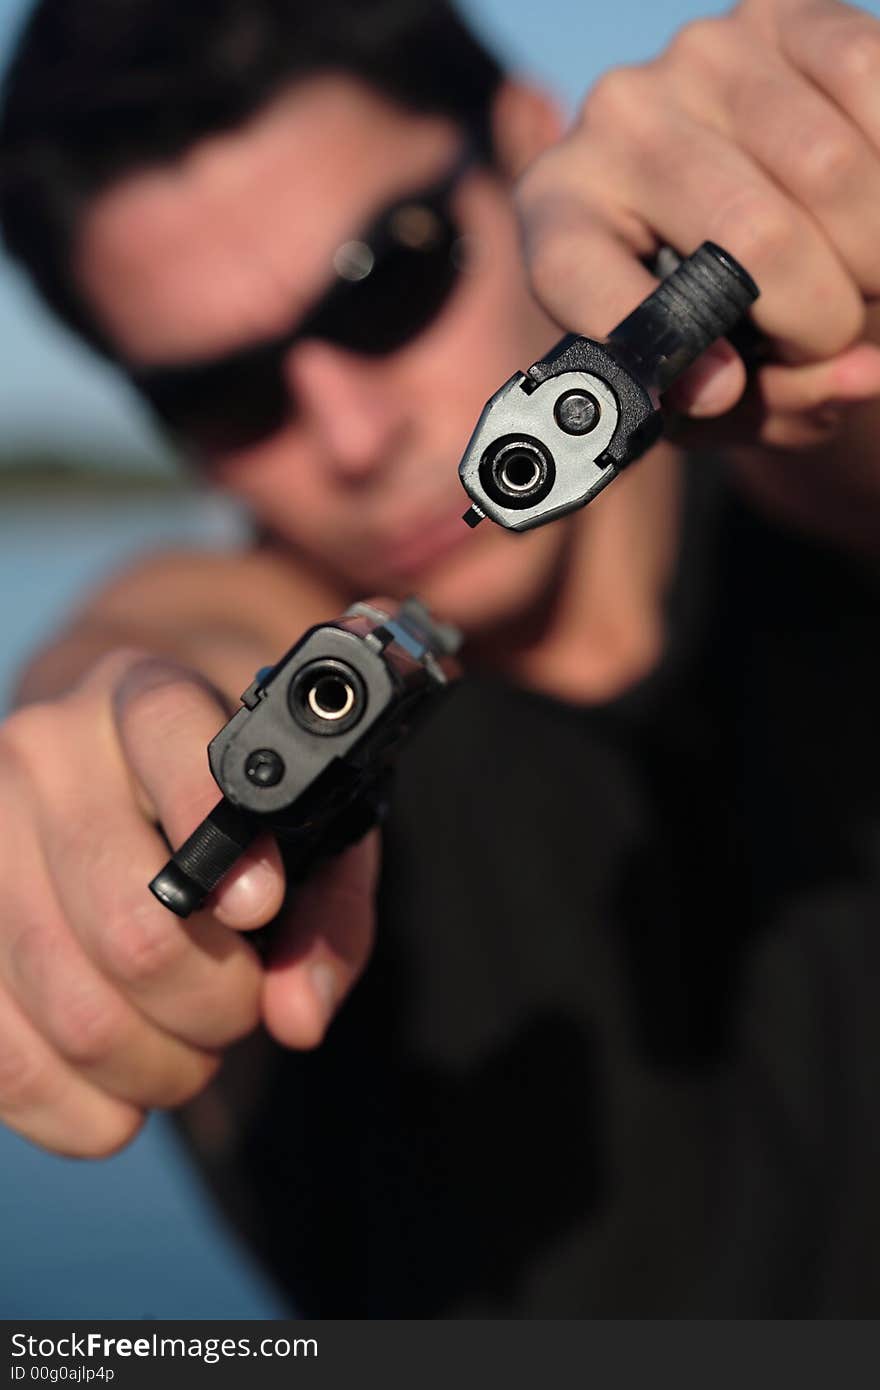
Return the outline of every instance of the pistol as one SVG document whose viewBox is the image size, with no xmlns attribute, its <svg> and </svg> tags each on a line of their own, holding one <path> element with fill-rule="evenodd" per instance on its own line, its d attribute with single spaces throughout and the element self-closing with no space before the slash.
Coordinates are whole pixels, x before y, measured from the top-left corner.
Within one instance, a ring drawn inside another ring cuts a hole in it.
<svg viewBox="0 0 880 1390">
<path fill-rule="evenodd" d="M 452 676 L 445 658 L 453 656 L 461 641 L 456 629 L 436 623 L 422 604 L 410 598 L 392 612 L 359 602 L 336 621 L 312 627 L 274 666 L 262 669 L 241 697 L 241 707 L 208 745 L 209 766 L 222 795 L 218 803 L 148 886 L 161 903 L 182 918 L 199 908 L 256 837 L 267 830 L 278 836 L 289 881 L 302 880 L 316 863 L 361 838 L 384 814 L 393 759 L 401 745 L 447 690 Z"/>
<path fill-rule="evenodd" d="M 459 476 L 472 502 L 463 519 L 473 527 L 487 517 L 509 530 L 522 531 L 544 524 L 587 504 L 658 439 L 664 426 L 659 396 L 715 340 L 727 335 L 746 358 L 755 361 L 767 347 L 763 338 L 743 316 L 760 293 L 754 281 L 730 253 L 708 241 L 683 261 L 668 247 L 657 257 L 656 270 L 667 277 L 603 342 L 568 334 L 543 359 L 511 377 L 487 402 L 460 464 Z"/>
</svg>

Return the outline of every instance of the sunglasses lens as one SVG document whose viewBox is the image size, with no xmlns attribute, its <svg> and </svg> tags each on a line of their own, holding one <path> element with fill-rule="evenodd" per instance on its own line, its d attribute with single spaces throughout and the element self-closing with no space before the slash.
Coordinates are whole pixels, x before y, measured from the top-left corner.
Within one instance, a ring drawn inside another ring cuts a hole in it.
<svg viewBox="0 0 880 1390">
<path fill-rule="evenodd" d="M 411 244 L 394 238 L 378 257 L 369 273 L 355 283 L 340 283 L 303 328 L 304 336 L 318 336 L 353 351 L 367 355 L 385 355 L 404 346 L 426 329 L 442 308 L 456 283 L 458 273 L 452 252 L 456 233 L 449 223 L 430 213 L 432 219 L 421 242 L 414 239 Z"/>
<path fill-rule="evenodd" d="M 229 453 L 252 446 L 276 432 L 285 420 L 290 404 L 276 354 L 260 353 L 220 365 L 165 371 L 141 379 L 141 386 L 163 423 L 188 444 L 208 454 Z"/>
</svg>

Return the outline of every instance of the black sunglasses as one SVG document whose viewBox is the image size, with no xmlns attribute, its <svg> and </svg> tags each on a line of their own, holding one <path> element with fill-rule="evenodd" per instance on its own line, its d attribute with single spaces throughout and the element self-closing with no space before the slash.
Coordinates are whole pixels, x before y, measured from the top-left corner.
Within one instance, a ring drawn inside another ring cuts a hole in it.
<svg viewBox="0 0 880 1390">
<path fill-rule="evenodd" d="M 448 299 L 458 279 L 464 258 L 464 240 L 449 206 L 455 187 L 477 157 L 469 147 L 443 179 L 386 207 L 361 236 L 339 247 L 334 258 L 335 280 L 315 306 L 291 330 L 277 337 L 215 359 L 131 372 L 133 380 L 165 426 L 187 444 L 214 454 L 249 447 L 274 434 L 290 417 L 295 407 L 282 368 L 289 348 L 300 339 L 316 337 L 370 357 L 389 354 L 409 343 L 429 326 Z"/>
</svg>

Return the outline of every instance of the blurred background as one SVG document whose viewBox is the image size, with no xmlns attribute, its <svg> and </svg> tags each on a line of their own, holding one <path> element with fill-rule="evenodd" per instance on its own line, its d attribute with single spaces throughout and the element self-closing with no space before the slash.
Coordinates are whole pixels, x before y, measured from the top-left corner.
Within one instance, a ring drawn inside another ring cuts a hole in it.
<svg viewBox="0 0 880 1390">
<path fill-rule="evenodd" d="M 0 708 L 8 708 L 15 670 L 95 582 L 136 552 L 186 539 L 207 546 L 232 546 L 247 534 L 247 522 L 231 506 L 193 491 L 131 392 L 113 370 L 90 355 L 49 319 L 15 269 L 0 257 Z M 0 1128 L 0 1318 L 237 1318 L 281 1316 L 287 1311 L 215 1218 L 161 1118 L 155 1118 L 131 1149 L 111 1160 L 86 1164 L 50 1157 Z M 687 20 L 729 8 L 718 0 L 618 0 L 612 5 L 572 0 L 461 0 L 460 8 L 512 66 L 542 79 L 571 107 L 607 66 L 648 58 Z M 30 0 L 0 0 L 0 63 L 5 63 Z M 863 7 L 880 15 L 880 0 L 870 0 Z"/>
</svg>

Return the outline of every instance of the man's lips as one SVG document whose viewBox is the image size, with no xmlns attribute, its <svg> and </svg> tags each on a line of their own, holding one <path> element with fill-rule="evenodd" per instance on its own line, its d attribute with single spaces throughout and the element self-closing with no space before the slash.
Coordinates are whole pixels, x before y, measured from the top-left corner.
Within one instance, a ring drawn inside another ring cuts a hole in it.
<svg viewBox="0 0 880 1390">
<path fill-rule="evenodd" d="M 421 525 L 412 525 L 405 530 L 389 536 L 378 552 L 378 558 L 383 569 L 399 578 L 408 578 L 430 568 L 472 537 L 472 533 L 462 520 L 461 511 L 437 519 L 433 519 Z"/>
</svg>

